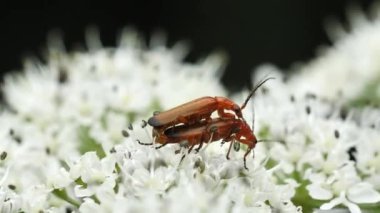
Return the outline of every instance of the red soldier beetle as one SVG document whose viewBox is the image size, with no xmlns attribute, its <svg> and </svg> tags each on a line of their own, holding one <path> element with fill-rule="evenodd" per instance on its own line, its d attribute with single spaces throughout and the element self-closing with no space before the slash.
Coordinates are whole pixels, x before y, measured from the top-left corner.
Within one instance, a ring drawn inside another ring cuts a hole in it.
<svg viewBox="0 0 380 213">
<path fill-rule="evenodd" d="M 278 140 L 268 140 L 266 139 L 258 140 L 254 134 L 252 129 L 248 125 L 245 120 L 233 118 L 227 119 L 215 118 L 210 121 L 204 121 L 191 125 L 185 125 L 183 124 L 172 127 L 165 130 L 161 137 L 156 138 L 155 142 L 162 145 L 154 148 L 159 149 L 168 144 L 178 144 L 187 148 L 189 154 L 197 144 L 199 146 L 195 149 L 197 153 L 202 147 L 204 143 L 210 143 L 215 141 L 222 140 L 222 143 L 231 142 L 226 155 L 227 160 L 229 160 L 229 154 L 233 145 L 236 152 L 240 149 L 240 143 L 248 145 L 248 148 L 244 155 L 244 168 L 248 170 L 246 163 L 246 159 L 248 155 L 255 147 L 258 142 L 285 142 Z M 152 145 L 155 143 L 144 143 L 137 139 L 136 141 L 142 145 Z M 124 137 L 129 137 L 129 133 L 123 129 L 122 133 Z M 147 122 L 143 121 L 142 128 L 145 128 Z M 180 161 L 181 163 L 185 156 L 183 155 Z M 127 128 L 133 130 L 131 125 Z"/>
<path fill-rule="evenodd" d="M 246 144 L 248 148 L 244 155 L 244 168 L 248 169 L 246 165 L 246 159 L 248 155 L 254 148 L 257 142 L 256 138 L 248 124 L 242 119 L 230 118 L 228 119 L 216 118 L 206 123 L 206 121 L 192 125 L 180 125 L 169 128 L 165 130 L 163 135 L 155 142 L 163 145 L 155 148 L 161 148 L 167 144 L 180 143 L 186 140 L 185 146 L 189 148 L 188 153 L 190 153 L 195 146 L 198 145 L 196 149 L 197 153 L 202 147 L 203 143 L 210 143 L 216 141 L 223 140 L 223 142 L 230 142 L 230 145 L 226 157 L 229 161 L 229 156 L 232 146 L 237 143 L 241 143 Z M 184 157 L 183 155 L 181 162 Z"/>
<path fill-rule="evenodd" d="M 275 78 L 269 77 L 260 82 L 250 93 L 240 108 L 236 103 L 229 99 L 224 97 L 210 97 L 208 96 L 196 99 L 173 108 L 164 112 L 156 113 L 148 120 L 148 124 L 153 127 L 153 137 L 163 137 L 163 133 L 167 128 L 172 127 L 179 124 L 191 125 L 199 122 L 205 119 L 205 120 L 209 122 L 212 120 L 211 115 L 213 112 L 217 111 L 219 118 L 226 119 L 235 118 L 235 116 L 239 119 L 244 119 L 242 115 L 242 111 L 246 106 L 248 102 L 257 89 L 267 81 Z M 234 112 L 235 114 L 228 112 L 224 111 L 227 110 Z M 163 140 L 162 138 L 157 140 Z"/>
</svg>

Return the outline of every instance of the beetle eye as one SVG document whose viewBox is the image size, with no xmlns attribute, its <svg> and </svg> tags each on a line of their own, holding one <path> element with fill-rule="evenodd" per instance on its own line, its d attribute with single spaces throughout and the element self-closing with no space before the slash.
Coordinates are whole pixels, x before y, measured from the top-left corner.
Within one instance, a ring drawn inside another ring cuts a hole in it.
<svg viewBox="0 0 380 213">
<path fill-rule="evenodd" d="M 233 110 L 237 116 L 240 116 L 241 114 L 241 109 L 238 105 L 234 105 Z"/>
</svg>

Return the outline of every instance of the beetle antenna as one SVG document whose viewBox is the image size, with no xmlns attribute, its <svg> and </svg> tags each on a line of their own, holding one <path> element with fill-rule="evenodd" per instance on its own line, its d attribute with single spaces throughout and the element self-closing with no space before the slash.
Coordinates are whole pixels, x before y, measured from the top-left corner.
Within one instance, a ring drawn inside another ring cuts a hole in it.
<svg viewBox="0 0 380 213">
<path fill-rule="evenodd" d="M 260 82 L 258 82 L 260 83 L 256 85 L 250 93 L 243 104 L 242 103 L 241 110 L 245 108 L 248 102 L 253 95 L 259 87 L 263 85 L 266 81 L 273 79 L 276 79 L 273 77 L 269 77 L 265 79 Z"/>
<path fill-rule="evenodd" d="M 262 142 L 277 142 L 285 144 L 285 141 L 281 140 L 277 140 L 265 139 L 264 139 L 257 140 L 257 143 Z"/>
<path fill-rule="evenodd" d="M 252 132 L 254 132 L 255 122 L 255 111 L 254 104 L 252 104 Z"/>
</svg>

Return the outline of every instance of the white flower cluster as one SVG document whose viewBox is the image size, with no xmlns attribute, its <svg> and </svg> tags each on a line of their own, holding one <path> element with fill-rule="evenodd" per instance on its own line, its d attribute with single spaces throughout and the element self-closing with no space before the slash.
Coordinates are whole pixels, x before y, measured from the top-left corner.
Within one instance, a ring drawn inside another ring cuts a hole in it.
<svg viewBox="0 0 380 213">
<path fill-rule="evenodd" d="M 347 31 L 340 23 L 331 21 L 328 27 L 328 32 L 334 41 L 333 48 L 323 48 L 320 52 L 320 56 L 314 60 L 307 64 L 296 67 L 296 74 L 289 78 L 289 88 L 293 94 L 302 96 L 304 92 L 321 95 L 325 98 L 339 102 L 343 101 L 350 102 L 354 105 L 373 102 L 380 106 L 380 70 L 379 72 L 380 62 L 378 59 L 380 55 L 380 44 L 379 40 L 380 28 L 380 4 L 373 5 L 373 10 L 370 16 L 361 11 L 359 7 L 352 6 L 348 8 L 348 16 L 351 20 Z"/>
<path fill-rule="evenodd" d="M 271 164 L 281 167 L 274 174 L 279 180 L 293 178 L 299 185 L 293 198 L 295 204 L 302 205 L 305 211 L 315 208 L 331 209 L 339 205 L 344 205 L 352 212 L 361 212 L 358 204 L 374 204 L 367 208 L 380 209 L 379 177 L 380 173 L 379 167 L 380 163 L 378 155 L 380 146 L 380 110 L 368 108 L 361 110 L 353 110 L 347 113 L 341 106 L 337 106 L 337 102 L 326 101 L 322 96 L 306 93 L 304 97 L 297 97 L 290 93 L 289 84 L 279 81 L 272 81 L 265 94 L 259 94 L 255 99 L 256 120 L 257 128 L 256 132 L 259 138 L 265 138 L 276 139 L 278 143 L 263 143 L 258 145 L 264 146 L 263 150 L 270 158 Z M 260 70 L 267 72 L 270 68 L 274 74 L 273 68 L 267 67 Z M 277 78 L 282 79 L 281 73 L 277 73 Z M 368 124 L 368 118 L 372 119 L 373 123 Z M 282 91 L 279 98 L 277 91 Z"/>
<path fill-rule="evenodd" d="M 208 57 L 196 64 L 183 63 L 184 46 L 178 44 L 169 49 L 159 35 L 153 38 L 149 47 L 144 47 L 136 34 L 130 31 L 123 33 L 118 48 L 109 49 L 100 47 L 96 34 L 88 37 L 90 52 L 66 53 L 56 37 L 49 45 L 47 64 L 30 61 L 26 62 L 24 73 L 7 76 L 3 87 L 6 104 L 1 116 L 1 173 L 3 177 L 0 190 L 2 195 L 1 212 L 68 212 L 73 211 L 88 212 L 178 212 L 185 209 L 189 212 L 202 212 L 206 211 L 231 212 L 253 211 L 258 212 L 270 212 L 275 209 L 291 212 L 302 211 L 290 201 L 294 194 L 295 185 L 294 180 L 279 184 L 273 176 L 275 169 L 267 170 L 262 166 L 266 156 L 258 155 L 248 172 L 243 167 L 242 158 L 231 155 L 235 159 L 228 162 L 225 158 L 226 148 L 216 143 L 204 149 L 198 154 L 190 153 L 179 167 L 182 154 L 174 154 L 176 146 L 170 146 L 157 150 L 150 146 L 143 146 L 137 143 L 137 139 L 143 142 L 152 142 L 151 131 L 140 126 L 141 120 L 149 118 L 154 111 L 168 108 L 200 96 L 213 95 L 225 96 L 225 92 L 218 79 L 223 66 L 221 59 L 218 55 Z M 131 122 L 134 130 L 126 130 Z"/>
<path fill-rule="evenodd" d="M 279 80 L 268 83 L 265 93 L 257 95 L 254 100 L 254 105 L 256 112 L 257 133 L 259 137 L 276 139 L 282 143 L 269 143 L 265 145 L 267 154 L 274 165 L 278 164 L 282 167 L 274 173 L 279 179 L 288 178 L 293 178 L 300 184 L 293 199 L 294 204 L 302 205 L 305 211 L 318 208 L 326 210 L 336 207 L 346 207 L 351 212 L 358 213 L 362 210 L 372 212 L 380 211 L 380 112 L 379 108 L 380 92 L 380 66 L 378 58 L 380 57 L 380 20 L 379 13 L 373 13 L 373 21 L 365 20 L 365 16 L 356 8 L 351 8 L 353 23 L 351 32 L 342 35 L 332 48 L 325 50 L 321 56 L 307 64 L 297 68 L 297 72 L 291 76 L 282 75 L 277 68 L 267 65 L 258 68 L 256 78 L 262 78 L 269 73 Z"/>
<path fill-rule="evenodd" d="M 166 47 L 164 37 L 158 34 L 152 38 L 147 48 L 139 39 L 139 35 L 132 31 L 123 31 L 117 48 L 104 48 L 93 29 L 88 32 L 87 39 L 89 50 L 84 52 L 67 53 L 59 39 L 53 36 L 48 46 L 46 64 L 35 60 L 27 61 L 23 73 L 7 76 L 4 81 L 3 90 L 5 101 L 0 117 L 0 212 L 246 212 L 306 212 L 344 208 L 356 213 L 366 210 L 375 212 L 380 210 L 380 109 L 363 105 L 363 99 L 378 105 L 380 94 L 380 65 L 377 59 L 380 55 L 380 17 L 368 22 L 356 13 L 355 23 L 359 23 L 351 32 L 340 36 L 334 47 L 327 50 L 314 61 L 296 68 L 296 74 L 290 76 L 283 74 L 276 68 L 269 65 L 258 68 L 254 79 L 262 79 L 267 75 L 277 78 L 267 82 L 255 96 L 243 113 L 248 123 L 255 123 L 254 131 L 258 139 L 267 139 L 257 144 L 254 153 L 255 158 L 249 157 L 247 161 L 248 171 L 243 168 L 243 151 L 232 152 L 230 161 L 225 158 L 228 147 L 217 142 L 208 144 L 198 153 L 189 153 L 179 165 L 185 149 L 179 154 L 180 145 L 170 145 L 157 150 L 150 146 L 140 145 L 137 140 L 143 143 L 152 143 L 151 129 L 142 122 L 151 116 L 154 111 L 161 111 L 201 96 L 227 96 L 219 81 L 223 65 L 220 55 L 212 55 L 196 63 L 187 63 L 183 61 L 186 51 L 185 45 L 179 43 L 170 48 Z M 235 96 L 236 103 L 242 103 L 248 92 L 243 91 Z"/>
</svg>

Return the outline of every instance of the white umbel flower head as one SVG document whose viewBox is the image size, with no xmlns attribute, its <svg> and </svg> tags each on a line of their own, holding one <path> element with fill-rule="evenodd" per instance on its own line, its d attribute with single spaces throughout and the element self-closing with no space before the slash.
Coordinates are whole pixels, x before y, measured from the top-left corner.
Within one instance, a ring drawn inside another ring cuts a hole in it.
<svg viewBox="0 0 380 213">
<path fill-rule="evenodd" d="M 250 124 L 259 142 L 247 158 L 248 170 L 244 169 L 243 157 L 247 147 L 243 145 L 231 151 L 230 160 L 225 159 L 229 146 L 217 141 L 205 144 L 199 152 L 188 152 L 183 143 L 167 145 L 159 149 L 144 144 L 152 144 L 152 128 L 145 124 L 154 111 L 166 110 L 193 99 L 204 96 L 226 96 L 227 93 L 219 81 L 224 64 L 221 54 L 210 55 L 196 63 L 183 62 L 187 50 L 182 42 L 168 48 L 161 33 L 152 37 L 149 45 L 145 45 L 135 31 L 125 30 L 120 37 L 118 46 L 113 48 L 103 47 L 95 28 L 91 29 L 86 33 L 88 52 L 66 52 L 60 39 L 53 35 L 49 41 L 46 63 L 30 60 L 25 63 L 24 72 L 6 76 L 3 88 L 6 106 L 0 115 L 0 176 L 0 207 L 2 212 L 173 212 L 183 211 L 192 212 L 305 212 L 343 208 L 356 213 L 368 210 L 380 211 L 380 111 L 375 105 L 362 107 L 367 98 L 375 104 L 380 102 L 379 75 L 380 19 L 367 20 L 355 15 L 352 33 L 343 32 L 333 47 L 325 50 L 317 59 L 295 68 L 294 75 L 283 74 L 278 68 L 271 65 L 262 65 L 252 77 L 257 82 L 268 77 L 276 77 L 259 89 L 243 111 L 244 120 Z M 239 104 L 246 98 L 248 91 L 241 91 L 231 98 Z"/>
</svg>

